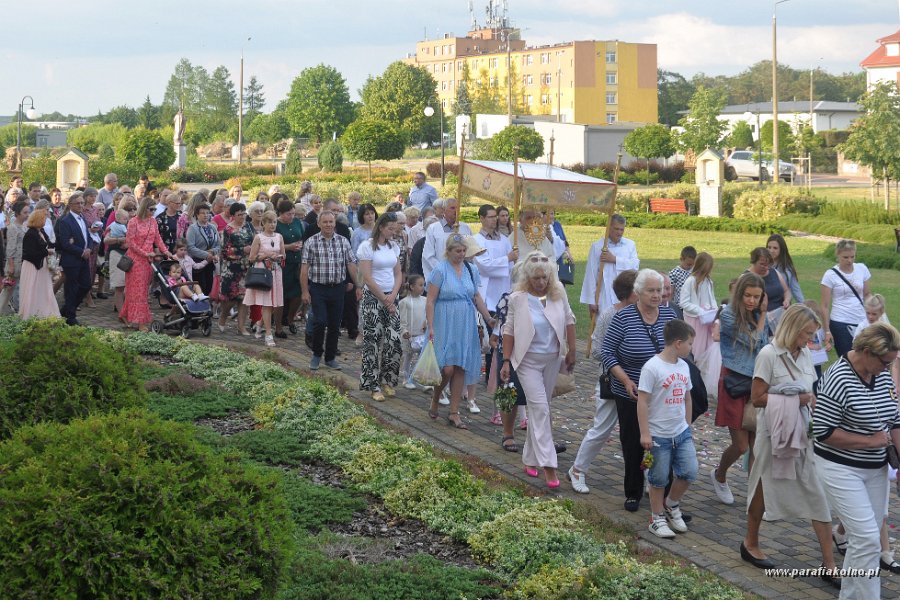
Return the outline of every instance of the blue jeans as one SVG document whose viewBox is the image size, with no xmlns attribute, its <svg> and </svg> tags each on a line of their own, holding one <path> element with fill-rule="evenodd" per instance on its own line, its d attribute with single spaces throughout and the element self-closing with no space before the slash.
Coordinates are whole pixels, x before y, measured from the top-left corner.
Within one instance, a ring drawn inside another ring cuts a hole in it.
<svg viewBox="0 0 900 600">
<path fill-rule="evenodd" d="M 653 446 L 650 451 L 653 456 L 653 465 L 647 472 L 647 477 L 650 485 L 656 488 L 665 488 L 668 484 L 670 472 L 677 478 L 690 482 L 695 481 L 699 468 L 692 436 L 692 431 L 689 426 L 680 434 L 672 438 L 652 436 Z"/>
<path fill-rule="evenodd" d="M 843 357 L 852 349 L 853 339 L 853 335 L 852 331 L 856 326 L 856 324 L 844 323 L 832 320 L 829 323 L 829 329 L 833 337 L 834 347 L 838 357 Z"/>
</svg>

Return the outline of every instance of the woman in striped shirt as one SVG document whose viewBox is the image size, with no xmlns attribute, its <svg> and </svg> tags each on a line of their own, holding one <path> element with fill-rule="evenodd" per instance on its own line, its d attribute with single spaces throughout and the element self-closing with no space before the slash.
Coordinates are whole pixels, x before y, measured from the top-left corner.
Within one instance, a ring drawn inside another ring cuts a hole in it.
<svg viewBox="0 0 900 600">
<path fill-rule="evenodd" d="M 638 296 L 637 303 L 624 308 L 613 316 L 603 341 L 601 352 L 601 358 L 604 369 L 611 373 L 611 388 L 616 402 L 620 431 L 620 438 L 625 466 L 624 485 L 626 510 L 636 512 L 639 508 L 644 486 L 644 478 L 641 464 L 643 456 L 637 414 L 638 383 L 644 363 L 664 349 L 663 330 L 667 322 L 676 318 L 672 308 L 660 306 L 663 288 L 663 276 L 651 269 L 641 269 L 635 279 L 634 290 Z"/>
<path fill-rule="evenodd" d="M 894 363 L 900 350 L 900 334 L 889 324 L 875 323 L 864 330 L 853 342 L 853 349 L 827 370 L 820 383 L 813 422 L 814 448 L 817 472 L 824 486 L 829 504 L 844 524 L 849 542 L 843 565 L 844 569 L 864 569 L 877 574 L 881 548 L 879 531 L 886 512 L 888 495 L 887 446 L 900 447 L 900 415 L 896 393 L 888 368 Z M 875 599 L 880 598 L 880 582 L 878 577 L 844 576 L 841 597 Z"/>
</svg>

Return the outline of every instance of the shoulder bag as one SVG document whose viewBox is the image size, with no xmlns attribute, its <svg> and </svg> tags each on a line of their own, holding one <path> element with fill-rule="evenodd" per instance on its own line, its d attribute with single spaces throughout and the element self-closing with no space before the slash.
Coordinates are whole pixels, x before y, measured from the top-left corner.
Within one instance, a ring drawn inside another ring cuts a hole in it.
<svg viewBox="0 0 900 600">
<path fill-rule="evenodd" d="M 865 303 L 856 289 L 843 275 L 837 268 L 833 267 L 830 270 L 834 272 L 851 290 L 859 302 L 865 307 Z"/>
<path fill-rule="evenodd" d="M 558 278 L 561 283 L 565 285 L 573 285 L 575 281 L 574 263 L 567 261 L 565 256 L 561 256 L 557 261 L 558 271 Z"/>
</svg>

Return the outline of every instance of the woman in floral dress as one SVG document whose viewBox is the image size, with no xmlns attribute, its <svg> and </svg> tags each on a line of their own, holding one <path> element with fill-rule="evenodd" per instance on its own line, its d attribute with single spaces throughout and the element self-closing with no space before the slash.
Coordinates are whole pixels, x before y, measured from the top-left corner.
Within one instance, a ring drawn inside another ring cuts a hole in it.
<svg viewBox="0 0 900 600">
<path fill-rule="evenodd" d="M 128 221 L 126 238 L 127 248 L 126 255 L 133 260 L 133 267 L 126 273 L 125 300 L 119 318 L 126 325 L 137 324 L 141 331 L 145 331 L 152 318 L 149 306 L 148 293 L 153 271 L 151 263 L 154 259 L 154 246 L 162 253 L 173 259 L 160 236 L 156 221 L 153 216 L 154 199 L 150 196 L 145 196 L 140 202 L 136 216 Z"/>
<path fill-rule="evenodd" d="M 236 304 L 238 305 L 237 327 L 241 335 L 247 336 L 252 335 L 246 329 L 247 306 L 242 303 L 245 291 L 244 278 L 249 265 L 247 258 L 256 232 L 251 223 L 246 219 L 247 210 L 244 204 L 236 202 L 230 205 L 228 209 L 230 220 L 223 231 L 220 280 L 221 284 L 220 294 L 222 303 L 219 321 L 219 330 L 225 332 L 225 324 L 231 308 Z"/>
</svg>

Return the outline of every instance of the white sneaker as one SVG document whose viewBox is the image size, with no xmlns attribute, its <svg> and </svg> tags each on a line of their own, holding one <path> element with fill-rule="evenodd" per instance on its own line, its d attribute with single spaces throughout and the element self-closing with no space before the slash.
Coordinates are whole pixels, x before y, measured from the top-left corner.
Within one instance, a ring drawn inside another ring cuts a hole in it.
<svg viewBox="0 0 900 600">
<path fill-rule="evenodd" d="M 404 383 L 404 388 L 407 389 L 412 390 L 416 389 L 416 384 L 411 381 L 408 381 Z"/>
<path fill-rule="evenodd" d="M 578 474 L 574 473 L 574 467 L 571 467 L 567 472 L 567 478 L 570 480 L 573 490 L 578 493 L 586 494 L 590 492 L 589 488 L 586 484 L 586 477 L 584 473 Z"/>
<path fill-rule="evenodd" d="M 197 301 L 203 301 L 208 299 L 210 298 L 206 295 L 202 293 L 197 295 Z"/>
<path fill-rule="evenodd" d="M 439 400 L 439 405 L 449 405 L 450 403 L 449 399 L 447 396 L 445 391 L 441 393 L 441 396 Z"/>
<path fill-rule="evenodd" d="M 652 515 L 648 530 L 658 537 L 666 539 L 671 539 L 676 537 L 676 535 L 669 526 L 666 521 L 665 516 L 659 515 Z"/>
<path fill-rule="evenodd" d="M 192 300 L 195 302 L 196 302 L 200 299 L 199 298 L 198 294 L 193 294 L 192 296 Z"/>
<path fill-rule="evenodd" d="M 679 505 L 674 507 L 665 506 L 666 521 L 670 528 L 676 532 L 680 533 L 684 533 L 688 531 L 688 527 L 683 519 L 682 513 Z"/>
<path fill-rule="evenodd" d="M 468 400 L 468 408 L 469 412 L 473 414 L 477 414 L 481 412 L 480 408 L 477 405 L 475 399 L 470 399 L 472 400 Z"/>
<path fill-rule="evenodd" d="M 716 478 L 716 468 L 713 468 L 710 473 L 710 478 L 715 492 L 719 500 L 726 505 L 732 505 L 734 502 L 734 497 L 727 482 L 725 483 L 720 483 Z"/>
</svg>

